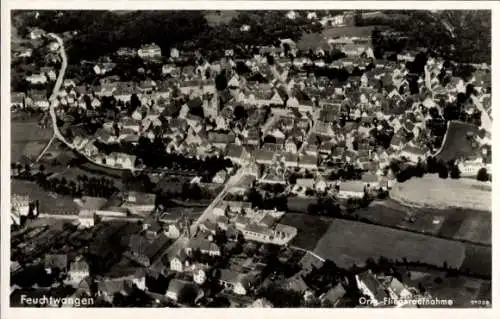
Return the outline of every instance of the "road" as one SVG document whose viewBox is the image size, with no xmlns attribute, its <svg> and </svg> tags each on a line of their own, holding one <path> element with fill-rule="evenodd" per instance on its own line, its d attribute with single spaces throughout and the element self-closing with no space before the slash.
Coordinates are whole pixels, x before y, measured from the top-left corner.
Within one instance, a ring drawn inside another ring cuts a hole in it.
<svg viewBox="0 0 500 319">
<path fill-rule="evenodd" d="M 68 142 L 61 133 L 57 125 L 57 117 L 55 113 L 54 105 L 52 101 L 57 98 L 57 95 L 62 85 L 67 67 L 68 62 L 67 57 L 64 46 L 63 40 L 58 36 L 52 33 L 48 34 L 48 36 L 54 39 L 58 42 L 60 47 L 59 50 L 62 60 L 61 68 L 59 72 L 58 77 L 55 84 L 51 95 L 49 98 L 50 107 L 49 108 L 49 112 L 51 117 L 54 134 L 50 140 L 34 162 L 38 162 L 45 154 L 54 140 L 56 138 L 66 145 L 71 149 L 75 149 L 74 145 Z"/>
<path fill-rule="evenodd" d="M 213 218 L 213 209 L 223 200 L 225 196 L 232 187 L 245 175 L 248 164 L 243 166 L 232 176 L 229 179 L 226 183 L 223 189 L 214 199 L 198 218 L 190 227 L 190 233 L 195 234 L 199 225 L 205 221 Z M 169 256 L 173 256 L 186 247 L 189 242 L 189 237 L 183 234 L 161 254 L 161 256 L 152 264 L 150 268 L 158 273 L 162 273 L 164 266 L 162 260 L 165 255 Z"/>
<path fill-rule="evenodd" d="M 68 63 L 67 55 L 65 49 L 64 45 L 64 41 L 57 35 L 49 32 L 48 36 L 56 40 L 60 46 L 59 50 L 62 60 L 61 68 L 58 75 L 52 94 L 49 99 L 50 106 L 49 110 L 53 124 L 54 135 L 63 143 L 71 149 L 77 149 L 72 143 L 69 143 L 61 133 L 57 125 L 57 117 L 55 113 L 54 104 L 50 102 L 57 98 L 57 95 L 63 83 L 64 78 Z"/>
</svg>

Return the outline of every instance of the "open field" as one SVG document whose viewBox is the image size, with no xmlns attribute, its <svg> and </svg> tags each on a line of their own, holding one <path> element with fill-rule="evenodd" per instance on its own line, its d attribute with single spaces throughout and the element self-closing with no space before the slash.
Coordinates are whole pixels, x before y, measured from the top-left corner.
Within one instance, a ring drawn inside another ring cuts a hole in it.
<svg viewBox="0 0 500 319">
<path fill-rule="evenodd" d="M 307 213 L 309 204 L 313 204 L 317 203 L 317 197 L 301 197 L 297 196 L 295 197 L 288 197 L 287 202 L 288 210 L 294 212 Z"/>
<path fill-rule="evenodd" d="M 39 199 L 40 207 L 40 212 L 42 213 L 50 211 L 61 211 L 65 210 L 69 211 L 73 210 L 78 209 L 78 205 L 74 202 L 72 198 L 68 196 L 64 196 L 49 192 L 45 191 L 35 183 L 33 182 L 18 180 L 11 180 L 11 193 L 14 194 L 25 195 L 29 195 L 30 199 L 34 201 Z"/>
<path fill-rule="evenodd" d="M 491 214 L 483 214 L 485 218 L 468 218 L 463 221 L 455 236 L 456 239 L 483 243 L 491 245 L 492 237 L 492 223 Z"/>
<path fill-rule="evenodd" d="M 52 136 L 53 132 L 50 128 L 42 129 L 39 127 L 37 121 L 33 120 L 34 121 L 24 121 L 20 122 L 16 121 L 11 122 L 11 162 L 21 161 L 25 155 L 29 159 L 35 159 Z"/>
<path fill-rule="evenodd" d="M 452 207 L 467 208 L 487 211 L 491 211 L 492 207 L 491 198 L 491 191 L 486 190 L 475 185 L 487 186 L 487 184 L 468 179 L 442 179 L 435 175 L 426 175 L 422 178 L 414 178 L 409 180 L 404 183 L 397 183 L 390 192 L 390 197 L 407 205 L 419 207 L 429 207 L 445 209 Z"/>
<path fill-rule="evenodd" d="M 475 152 L 470 141 L 467 136 L 468 134 L 473 137 L 477 136 L 478 128 L 474 125 L 458 121 L 450 121 L 448 125 L 447 131 L 441 147 L 437 155 L 437 158 L 446 162 L 453 159 L 457 159 L 461 157 L 467 157 Z"/>
<path fill-rule="evenodd" d="M 340 267 L 348 268 L 354 265 L 363 266 L 368 258 L 378 259 L 381 255 L 391 260 L 401 260 L 405 257 L 408 262 L 420 262 L 441 267 L 446 262 L 450 267 L 459 268 L 463 262 L 466 250 L 464 244 L 434 237 L 362 223 L 338 219 L 334 219 L 327 231 L 318 243 L 314 252 L 324 258 L 332 260 Z"/>
<path fill-rule="evenodd" d="M 330 225 L 332 219 L 324 217 L 297 213 L 286 213 L 279 222 L 284 224 L 298 228 L 298 235 L 294 239 L 291 244 L 300 248 L 309 250 L 313 250 Z"/>
<path fill-rule="evenodd" d="M 466 208 L 453 208 L 441 209 L 425 207 L 423 208 L 409 207 L 393 200 L 387 200 L 383 201 L 375 201 L 368 207 L 355 212 L 357 216 L 370 222 L 379 225 L 428 234 L 451 239 L 464 241 L 486 245 L 491 245 L 491 235 L 492 231 L 491 222 L 491 212 L 477 210 Z M 415 220 L 411 223 L 407 216 L 413 216 Z"/>
</svg>

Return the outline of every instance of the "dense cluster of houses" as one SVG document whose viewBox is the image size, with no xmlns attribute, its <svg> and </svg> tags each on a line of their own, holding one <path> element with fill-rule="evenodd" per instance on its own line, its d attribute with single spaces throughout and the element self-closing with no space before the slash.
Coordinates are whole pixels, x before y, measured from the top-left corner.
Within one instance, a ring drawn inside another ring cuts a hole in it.
<svg viewBox="0 0 500 319">
<path fill-rule="evenodd" d="M 261 52 L 248 59 L 236 59 L 229 52 L 226 58 L 210 62 L 204 60 L 196 65 L 179 67 L 174 62 L 185 53 L 173 48 L 168 60 L 162 67 L 163 80 L 149 79 L 138 83 L 114 76 L 105 76 L 120 63 L 111 59 L 94 64 L 93 70 L 101 81 L 92 85 L 66 78 L 55 99 L 48 101 L 48 92 L 40 89 L 11 93 L 12 107 L 30 107 L 46 110 L 52 105 L 61 119 L 74 110 L 90 118 L 108 112 L 104 105 L 112 96 L 123 115 L 135 98 L 140 105 L 129 115 L 106 121 L 93 137 L 77 133 L 72 142 L 82 154 L 94 162 L 108 167 L 132 170 L 136 168 L 136 156 L 122 152 L 102 153 L 95 144 L 138 143 L 141 136 L 151 140 L 162 139 L 165 152 L 200 158 L 219 154 L 246 168 L 245 181 L 234 187 L 242 193 L 256 181 L 263 184 L 288 184 L 286 174 L 291 172 L 311 176 L 297 179 L 290 191 L 302 196 L 309 188 L 321 193 L 330 192 L 340 198 L 361 198 L 372 188 L 391 188 L 385 170 L 394 158 L 417 164 L 431 154 L 427 145 L 431 137 L 425 123 L 431 118 L 430 109 L 439 108 L 438 100 L 454 101 L 458 93 L 465 93 L 467 83 L 455 76 L 444 88 L 438 79 L 444 60 L 431 58 L 427 63 L 425 77 L 418 78 L 419 96 L 411 93 L 406 62 L 414 60 L 416 52 L 403 52 L 393 61 L 374 59 L 369 40 L 364 38 L 343 37 L 328 40 L 328 44 L 341 49 L 348 57 L 326 64 L 323 49 L 315 48 L 316 60 L 302 55 L 292 59 L 285 56 L 283 47 L 262 47 Z M 152 194 L 129 192 L 106 201 L 83 198 L 75 212 L 42 212 L 58 218 L 78 220 L 82 227 L 93 227 L 97 220 L 141 220 L 143 229 L 129 238 L 125 257 L 147 268 L 162 260 L 168 270 L 186 275 L 170 281 L 165 297 L 181 305 L 188 296 L 194 300 L 201 298 L 201 287 L 213 274 L 212 263 L 205 261 L 221 259 L 223 249 L 214 240 L 221 230 L 232 245 L 240 240 L 285 246 L 297 236 L 298 229 L 278 222 L 284 212 L 253 209 L 250 203 L 223 201 L 213 209 L 212 218 L 199 224 L 194 235 L 185 219 L 156 212 L 156 197 Z M 394 278 L 378 278 L 369 271 L 356 276 L 357 287 L 377 306 L 389 297 L 401 306 L 416 293 Z M 220 269 L 216 280 L 228 291 L 244 297 L 259 279 L 260 262 L 250 257 L 243 260 L 233 259 L 228 268 Z M 46 255 L 45 266 L 48 273 L 56 268 L 68 273 L 68 281 L 81 290 L 89 289 L 89 265 L 79 256 L 70 263 L 65 255 Z M 144 291 L 146 274 L 142 271 L 132 271 L 116 277 L 100 279 L 97 284 L 98 295 L 111 301 L 114 293 L 127 291 L 133 284 Z M 489 68 L 476 70 L 471 82 L 478 92 L 478 99 L 487 111 L 491 109 Z M 162 60 L 161 48 L 153 43 L 138 48 L 120 48 L 115 54 L 119 57 L 139 57 L 145 60 Z M 360 74 L 341 82 L 307 72 L 306 67 L 341 69 Z M 360 180 L 329 180 L 325 177 L 330 170 L 347 166 L 364 171 Z M 26 82 L 38 85 L 56 80 L 56 70 L 50 67 L 41 67 L 40 73 L 27 76 Z M 483 153 L 474 158 L 461 161 L 459 167 L 464 175 L 473 175 L 485 165 Z M 162 254 L 171 243 L 186 232 L 189 240 L 185 248 L 166 258 Z M 16 197 L 12 200 L 13 222 L 25 213 L 29 199 Z M 340 25 L 349 24 L 353 16 L 348 13 L 320 20 L 322 24 Z M 346 291 L 338 284 L 322 296 L 335 304 Z M 216 74 L 226 73 L 227 87 L 216 90 Z M 212 183 L 224 184 L 230 172 L 221 171 L 213 177 Z M 492 144 L 486 133 L 475 141 L 482 147 Z M 379 136 L 392 136 L 388 148 L 380 144 Z M 294 53 L 298 51 L 295 42 L 285 41 Z M 30 35 L 34 41 L 43 36 L 34 31 Z M 246 67 L 247 72 L 236 72 L 237 65 Z M 58 47 L 50 42 L 49 49 L 57 52 Z M 289 11 L 286 16 L 294 20 L 294 11 Z M 274 63 L 269 63 L 269 55 L 274 56 Z M 477 109 L 471 104 L 471 114 Z"/>
</svg>

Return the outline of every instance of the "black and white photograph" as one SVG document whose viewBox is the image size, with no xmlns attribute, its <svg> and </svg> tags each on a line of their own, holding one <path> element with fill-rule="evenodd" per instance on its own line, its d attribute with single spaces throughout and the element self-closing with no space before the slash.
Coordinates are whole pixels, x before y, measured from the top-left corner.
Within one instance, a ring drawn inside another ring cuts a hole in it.
<svg viewBox="0 0 500 319">
<path fill-rule="evenodd" d="M 10 145 L 2 143 L 2 178 L 9 180 L 10 194 L 2 188 L 2 202 L 10 200 L 10 215 L 2 211 L 2 243 L 6 236 L 10 270 L 2 289 L 12 308 L 380 308 L 492 308 L 492 9 L 377 9 L 360 6 L 350 9 L 316 8 L 313 1 L 309 9 L 218 9 L 130 9 L 126 5 L 111 9 L 9 9 L 10 39 L 2 36 L 2 49 L 8 48 L 10 74 L 6 84 L 11 104 L 2 106 L 2 136 L 10 136 Z"/>
</svg>

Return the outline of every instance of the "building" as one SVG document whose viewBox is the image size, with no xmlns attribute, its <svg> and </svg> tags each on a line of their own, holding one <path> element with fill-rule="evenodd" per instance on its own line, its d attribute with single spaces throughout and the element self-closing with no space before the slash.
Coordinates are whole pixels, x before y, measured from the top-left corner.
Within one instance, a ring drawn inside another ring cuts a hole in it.
<svg viewBox="0 0 500 319">
<path fill-rule="evenodd" d="M 274 228 L 275 229 L 257 224 L 252 223 L 244 226 L 246 227 L 240 227 L 243 235 L 246 240 L 250 240 L 259 242 L 264 243 L 269 243 L 277 245 L 285 245 L 289 243 L 297 234 L 297 228 L 281 224 L 277 224 Z"/>
<path fill-rule="evenodd" d="M 460 175 L 466 177 L 473 177 L 477 176 L 478 171 L 482 168 L 486 168 L 486 166 L 482 158 L 478 157 L 479 158 L 460 161 L 458 163 L 458 168 L 460 172 Z"/>
<path fill-rule="evenodd" d="M 161 234 L 157 236 L 152 240 L 150 240 L 141 235 L 134 234 L 130 237 L 129 242 L 129 251 L 125 255 L 129 258 L 141 264 L 145 267 L 149 267 L 159 256 L 164 248 L 171 242 L 165 235 Z"/>
<path fill-rule="evenodd" d="M 364 182 L 362 181 L 347 181 L 340 183 L 339 187 L 338 196 L 340 198 L 346 199 L 351 198 L 363 198 L 365 194 L 366 186 Z"/>
<path fill-rule="evenodd" d="M 89 271 L 90 271 L 89 265 L 85 260 L 84 261 L 82 256 L 78 256 L 75 260 L 75 261 L 71 263 L 69 269 L 68 274 L 70 282 L 74 285 L 79 285 L 82 280 L 86 278 L 90 275 Z"/>
<path fill-rule="evenodd" d="M 206 254 L 212 256 L 221 256 L 221 251 L 219 247 L 215 243 L 211 242 L 206 239 L 199 237 L 197 237 L 190 240 L 187 247 L 186 246 L 185 250 L 188 255 L 191 255 L 195 250 L 199 250 L 202 254 Z"/>
<path fill-rule="evenodd" d="M 232 290 L 232 292 L 238 295 L 246 295 L 249 289 L 251 288 L 253 279 L 251 275 L 241 273 L 228 269 L 222 269 L 220 272 L 220 276 L 219 281 L 221 285 Z"/>
<path fill-rule="evenodd" d="M 337 307 L 346 293 L 345 289 L 341 283 L 339 283 L 330 289 L 326 292 L 322 294 L 319 298 L 323 307 Z"/>
<path fill-rule="evenodd" d="M 57 270 L 61 272 L 66 272 L 68 264 L 68 258 L 66 254 L 48 254 L 46 255 L 45 256 L 45 262 L 44 262 L 46 273 L 50 274 L 55 270 Z"/>
<path fill-rule="evenodd" d="M 124 195 L 122 207 L 126 207 L 132 212 L 142 215 L 152 212 L 155 208 L 156 200 L 156 195 L 151 193 L 146 193 L 133 191 L 129 191 Z"/>
<path fill-rule="evenodd" d="M 198 296 L 199 292 L 200 292 L 197 286 L 192 282 L 176 279 L 172 279 L 169 284 L 168 288 L 166 292 L 166 297 L 176 302 L 189 303 L 194 302 Z"/>
<path fill-rule="evenodd" d="M 376 307 L 384 304 L 384 298 L 389 298 L 389 296 L 382 285 L 372 272 L 368 270 L 355 276 L 357 286 L 361 293 L 365 296 L 370 300 L 369 305 Z"/>
<path fill-rule="evenodd" d="M 170 269 L 177 272 L 184 272 L 185 269 L 190 266 L 190 264 L 188 260 L 188 256 L 183 249 L 177 255 L 170 259 L 169 263 L 170 265 Z"/>
<path fill-rule="evenodd" d="M 153 43 L 152 44 L 144 45 L 139 49 L 137 53 L 140 58 L 144 59 L 148 59 L 152 58 L 161 57 L 162 55 L 161 48 L 157 45 Z"/>
</svg>

